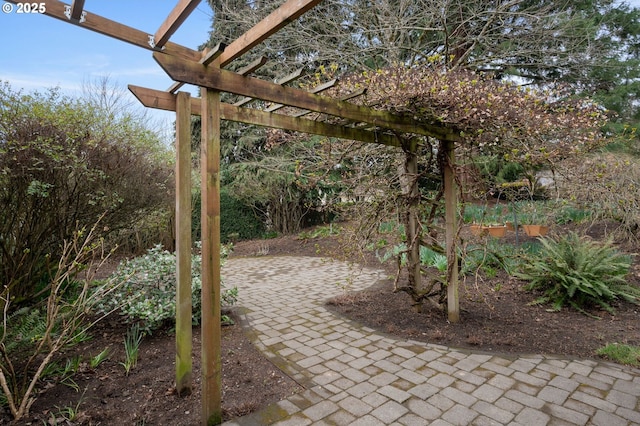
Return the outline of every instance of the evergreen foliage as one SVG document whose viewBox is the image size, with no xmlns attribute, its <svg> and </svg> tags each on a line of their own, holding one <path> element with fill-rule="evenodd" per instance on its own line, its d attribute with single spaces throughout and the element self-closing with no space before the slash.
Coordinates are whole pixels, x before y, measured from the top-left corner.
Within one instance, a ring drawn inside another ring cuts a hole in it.
<svg viewBox="0 0 640 426">
<path fill-rule="evenodd" d="M 557 311 L 566 306 L 570 306 L 586 314 L 586 309 L 596 306 L 614 314 L 613 302 L 620 299 L 637 303 L 640 296 L 640 289 L 627 283 L 625 279 L 631 264 L 630 257 L 617 251 L 610 241 L 604 244 L 598 243 L 574 233 L 554 238 L 540 238 L 543 248 L 524 263 L 522 271 L 515 275 L 529 282 L 524 289 L 541 291 L 542 295 L 532 303 L 539 304 L 551 304 L 551 310 Z"/>
<path fill-rule="evenodd" d="M 259 217 L 255 212 L 252 206 L 248 206 L 239 199 L 226 187 L 222 187 L 220 193 L 221 214 L 220 223 L 220 234 L 222 243 L 227 243 L 232 241 L 259 238 L 265 234 L 264 219 Z M 197 241 L 201 239 L 201 194 L 199 190 L 195 190 L 192 195 L 192 240 Z"/>
<path fill-rule="evenodd" d="M 242 202 L 232 194 L 229 190 L 221 189 L 220 197 L 221 205 L 221 238 L 223 242 L 229 242 L 236 239 L 253 239 L 261 237 L 265 232 L 264 222 L 255 214 L 253 209 Z"/>
</svg>

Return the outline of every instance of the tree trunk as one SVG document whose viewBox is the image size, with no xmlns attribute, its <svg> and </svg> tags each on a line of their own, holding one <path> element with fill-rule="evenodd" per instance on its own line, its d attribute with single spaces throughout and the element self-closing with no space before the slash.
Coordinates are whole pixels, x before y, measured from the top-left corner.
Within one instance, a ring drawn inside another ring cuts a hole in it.
<svg viewBox="0 0 640 426">
<path fill-rule="evenodd" d="M 458 289 L 458 275 L 457 238 L 457 195 L 454 166 L 455 162 L 455 146 L 454 142 L 448 141 L 442 141 L 440 148 L 444 154 L 444 160 L 442 164 L 445 196 L 445 233 L 447 261 L 447 292 L 448 320 L 452 323 L 456 323 L 460 322 L 459 298 Z"/>
<path fill-rule="evenodd" d="M 407 260 L 408 282 L 409 293 L 413 300 L 413 307 L 416 312 L 421 312 L 422 308 L 422 301 L 419 295 L 421 286 L 420 242 L 421 240 L 421 229 L 418 216 L 420 201 L 420 195 L 418 185 L 418 159 L 415 149 L 405 150 L 405 159 L 402 166 L 400 180 L 402 187 L 403 204 L 402 205 L 405 210 L 402 215 L 405 228 L 407 243 Z"/>
</svg>

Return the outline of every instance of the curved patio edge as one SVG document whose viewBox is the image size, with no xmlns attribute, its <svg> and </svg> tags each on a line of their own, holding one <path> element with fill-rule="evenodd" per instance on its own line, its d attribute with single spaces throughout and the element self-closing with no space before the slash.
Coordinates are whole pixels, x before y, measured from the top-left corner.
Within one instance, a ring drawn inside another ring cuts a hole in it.
<svg viewBox="0 0 640 426">
<path fill-rule="evenodd" d="M 299 425 L 322 424 L 345 425 L 505 425 L 640 425 L 640 370 L 606 362 L 534 355 L 521 356 L 487 353 L 395 338 L 359 324 L 333 313 L 324 306 L 326 300 L 343 292 L 346 285 L 351 291 L 367 288 L 381 278 L 383 271 L 357 267 L 344 262 L 314 257 L 281 256 L 277 257 L 231 258 L 223 268 L 225 285 L 239 287 L 239 305 L 243 307 L 243 327 L 250 327 L 253 342 L 276 365 L 306 389 L 255 413 L 229 421 L 225 425 Z"/>
</svg>

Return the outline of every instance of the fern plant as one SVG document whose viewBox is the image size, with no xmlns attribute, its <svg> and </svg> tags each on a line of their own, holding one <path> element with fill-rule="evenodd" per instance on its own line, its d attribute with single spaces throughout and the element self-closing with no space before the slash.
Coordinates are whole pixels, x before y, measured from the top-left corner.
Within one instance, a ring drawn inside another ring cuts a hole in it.
<svg viewBox="0 0 640 426">
<path fill-rule="evenodd" d="M 9 315 L 6 322 L 12 326 L 6 328 L 6 335 L 4 341 L 5 346 L 4 350 L 9 353 L 26 350 L 36 341 L 44 335 L 47 329 L 47 324 L 45 316 L 41 310 L 37 308 L 28 307 L 24 307 L 17 310 Z"/>
<path fill-rule="evenodd" d="M 101 252 L 102 242 L 97 236 L 98 222 L 90 230 L 78 228 L 70 240 L 64 242 L 60 252 L 58 264 L 50 281 L 42 292 L 47 296 L 42 301 L 34 306 L 12 311 L 13 298 L 5 292 L 0 300 L 3 304 L 3 317 L 0 323 L 0 387 L 13 419 L 18 421 L 28 414 L 30 408 L 38 394 L 38 387 L 43 375 L 55 373 L 57 369 L 47 366 L 54 361 L 54 356 L 71 344 L 87 337 L 87 329 L 104 317 L 99 317 L 93 323 L 87 318 L 99 300 L 107 299 L 114 288 L 108 283 L 97 285 L 92 284 L 93 272 L 99 267 L 85 267 Z M 77 385 L 71 378 L 79 363 L 79 358 L 68 362 L 62 370 L 64 383 L 77 389 Z M 82 269 L 87 272 L 82 281 L 75 281 Z M 71 285 L 74 292 L 69 291 Z"/>
<path fill-rule="evenodd" d="M 537 304 L 551 304 L 551 311 L 557 311 L 566 306 L 570 306 L 587 315 L 586 307 L 598 306 L 610 313 L 614 313 L 612 302 L 619 299 L 637 303 L 640 296 L 640 288 L 628 284 L 625 278 L 631 266 L 631 258 L 617 251 L 610 241 L 603 244 L 581 237 L 574 232 L 556 239 L 548 238 L 539 238 L 543 248 L 537 253 L 529 258 L 529 262 L 515 275 L 530 282 L 524 288 L 529 291 L 541 290 L 544 294 L 532 303 Z"/>
</svg>

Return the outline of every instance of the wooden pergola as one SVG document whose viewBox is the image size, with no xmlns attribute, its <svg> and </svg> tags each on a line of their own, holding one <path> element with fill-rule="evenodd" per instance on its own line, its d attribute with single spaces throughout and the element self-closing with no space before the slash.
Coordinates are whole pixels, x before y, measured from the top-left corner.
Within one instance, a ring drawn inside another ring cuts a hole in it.
<svg viewBox="0 0 640 426">
<path fill-rule="evenodd" d="M 334 80 L 308 91 L 285 86 L 295 75 L 274 83 L 249 76 L 267 61 L 263 58 L 236 72 L 225 69 L 232 62 L 318 4 L 322 0 L 289 0 L 229 45 L 198 51 L 170 42 L 171 37 L 199 4 L 201 0 L 180 0 L 153 35 L 85 11 L 85 0 L 74 0 L 70 5 L 56 0 L 45 0 L 46 15 L 120 40 L 153 52 L 153 57 L 175 83 L 166 90 L 129 86 L 134 95 L 147 107 L 176 112 L 176 245 L 177 257 L 176 388 L 179 395 L 191 391 L 192 374 L 191 283 L 191 144 L 190 115 L 200 115 L 202 119 L 201 163 L 202 223 L 202 425 L 221 423 L 220 296 L 220 120 L 227 120 L 332 137 L 400 147 L 409 152 L 415 152 L 417 144 L 410 138 L 397 135 L 414 135 L 431 137 L 442 141 L 448 157 L 444 171 L 446 239 L 448 263 L 448 315 L 451 322 L 459 322 L 456 242 L 456 194 L 454 174 L 454 143 L 460 137 L 455 131 L 420 121 L 413 118 L 348 102 L 364 93 L 360 90 L 338 99 L 319 94 L 334 85 Z M 197 98 L 178 90 L 185 83 L 201 87 L 201 97 Z M 221 91 L 243 96 L 242 100 L 232 104 L 219 101 Z M 272 102 L 275 106 L 264 110 L 248 107 L 249 101 L 254 99 Z M 328 117 L 339 117 L 341 125 L 305 117 L 312 112 Z M 409 174 L 418 175 L 417 156 L 406 164 Z M 293 107 L 299 112 L 290 115 L 276 112 L 284 106 Z M 7 0 L 16 4 L 25 1 Z M 412 190 L 417 192 L 417 181 Z"/>
</svg>

